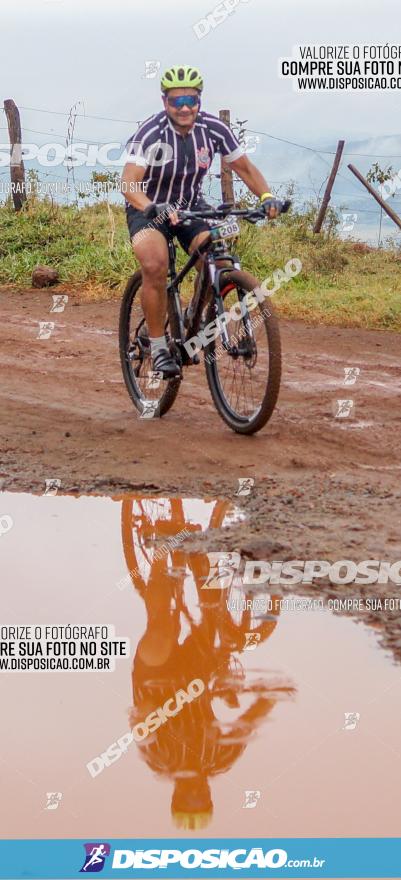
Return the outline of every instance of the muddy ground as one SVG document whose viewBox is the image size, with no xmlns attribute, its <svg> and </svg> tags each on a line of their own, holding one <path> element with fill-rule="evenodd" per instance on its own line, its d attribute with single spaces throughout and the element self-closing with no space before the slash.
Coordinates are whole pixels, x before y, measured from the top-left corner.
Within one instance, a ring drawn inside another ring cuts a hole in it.
<svg viewBox="0 0 401 880">
<path fill-rule="evenodd" d="M 279 404 L 272 420 L 260 434 L 249 438 L 236 435 L 221 421 L 211 402 L 202 366 L 188 370 L 173 409 L 161 420 L 140 421 L 125 391 L 119 363 L 117 335 L 119 300 L 87 303 L 64 287 L 56 291 L 69 293 L 69 302 L 63 314 L 50 314 L 51 291 L 0 289 L 0 359 L 1 367 L 0 484 L 4 490 L 43 493 L 46 478 L 57 477 L 64 492 L 115 494 L 126 491 L 189 496 L 230 498 L 247 512 L 246 521 L 217 535 L 208 534 L 208 549 L 239 548 L 246 558 L 273 559 L 380 559 L 392 562 L 401 559 L 401 405 L 401 336 L 389 331 L 368 331 L 308 325 L 298 322 L 281 321 L 283 348 L 283 378 Z M 381 628 L 384 642 L 401 658 L 401 632 L 400 613 L 364 613 L 363 620 Z M 347 591 L 349 595 L 401 595 L 401 587 L 388 586 L 325 588 L 326 592 Z M 353 397 L 356 412 L 352 418 L 340 419 L 332 415 L 335 400 Z M 239 477 L 253 477 L 255 484 L 250 496 L 235 497 Z M 37 339 L 39 322 L 51 320 L 57 324 L 49 340 Z M 360 375 L 354 386 L 344 387 L 344 367 L 360 367 Z"/>
</svg>

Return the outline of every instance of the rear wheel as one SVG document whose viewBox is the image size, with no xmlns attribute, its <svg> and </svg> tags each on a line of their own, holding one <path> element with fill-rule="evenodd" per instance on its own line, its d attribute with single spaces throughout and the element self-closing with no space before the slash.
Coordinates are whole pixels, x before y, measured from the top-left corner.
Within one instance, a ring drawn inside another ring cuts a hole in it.
<svg viewBox="0 0 401 880">
<path fill-rule="evenodd" d="M 143 418 L 150 418 L 164 415 L 174 403 L 181 381 L 180 377 L 169 380 L 164 380 L 152 371 L 149 335 L 141 303 L 141 272 L 137 271 L 128 281 L 121 303 L 119 327 L 119 340 L 120 358 L 124 380 L 131 399 Z M 178 320 L 173 308 L 171 308 L 165 331 L 169 348 L 173 350 L 172 339 L 179 337 Z"/>
<path fill-rule="evenodd" d="M 221 292 L 226 315 L 236 305 L 236 315 L 227 324 L 231 352 L 225 349 L 220 335 L 205 347 L 205 368 L 210 391 L 219 415 L 234 431 L 244 434 L 251 434 L 260 430 L 270 418 L 274 410 L 279 393 L 281 374 L 281 346 L 278 322 L 268 297 L 249 312 L 243 301 L 247 293 L 259 287 L 258 281 L 245 271 L 235 271 L 224 273 L 224 287 Z M 215 306 L 212 300 L 205 319 L 207 324 L 216 318 Z M 243 302 L 243 315 L 239 306 Z"/>
</svg>

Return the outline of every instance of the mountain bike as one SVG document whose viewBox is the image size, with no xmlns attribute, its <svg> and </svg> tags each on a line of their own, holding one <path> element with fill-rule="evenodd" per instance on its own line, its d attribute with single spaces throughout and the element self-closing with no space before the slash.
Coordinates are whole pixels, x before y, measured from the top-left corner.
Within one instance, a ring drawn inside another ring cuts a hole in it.
<svg viewBox="0 0 401 880">
<path fill-rule="evenodd" d="M 240 229 L 236 217 L 252 223 L 267 219 L 262 207 L 234 210 L 231 204 L 225 203 L 216 208 L 178 211 L 179 221 L 185 224 L 196 218 L 206 220 L 210 227 L 210 235 L 193 253 L 180 271 L 176 272 L 176 247 L 173 241 L 168 242 L 169 260 L 165 333 L 169 349 L 180 367 L 180 376 L 165 381 L 152 371 L 149 336 L 140 298 L 141 270 L 137 271 L 128 281 L 121 304 L 119 328 L 120 357 L 124 379 L 129 394 L 142 419 L 163 415 L 171 408 L 177 396 L 183 376 L 183 368 L 200 364 L 199 352 L 203 351 L 207 379 L 212 398 L 218 413 L 230 428 L 240 434 L 252 434 L 260 430 L 271 417 L 278 398 L 281 374 L 281 347 L 278 323 L 270 300 L 256 297 L 253 291 L 260 290 L 257 279 L 241 269 L 240 259 L 228 249 L 227 241 L 239 235 Z M 202 263 L 195 292 L 188 306 L 184 310 L 180 296 L 180 284 L 201 256 Z M 152 220 L 165 211 L 165 206 L 152 205 L 145 213 Z M 288 211 L 291 203 L 286 200 L 282 212 Z"/>
<path fill-rule="evenodd" d="M 165 582 L 166 592 L 170 589 L 174 595 L 176 610 L 182 612 L 185 618 L 194 623 L 195 608 L 199 607 L 203 614 L 210 617 L 210 637 L 217 625 L 221 628 L 222 642 L 233 649 L 243 649 L 246 634 L 258 633 L 263 642 L 275 628 L 280 614 L 279 595 L 272 594 L 267 586 L 265 594 L 259 593 L 255 604 L 255 593 L 235 581 L 236 568 L 231 568 L 233 564 L 223 558 L 236 554 L 222 553 L 191 552 L 178 545 L 169 544 L 169 540 L 181 534 L 185 528 L 187 534 L 203 533 L 209 529 L 220 529 L 229 524 L 234 514 L 233 504 L 225 500 L 198 503 L 194 505 L 189 499 L 134 496 L 122 496 L 121 523 L 124 555 L 133 586 L 144 600 L 156 583 Z M 270 614 L 260 610 L 260 603 L 269 598 L 272 603 Z M 211 572 L 214 587 L 209 586 Z"/>
</svg>

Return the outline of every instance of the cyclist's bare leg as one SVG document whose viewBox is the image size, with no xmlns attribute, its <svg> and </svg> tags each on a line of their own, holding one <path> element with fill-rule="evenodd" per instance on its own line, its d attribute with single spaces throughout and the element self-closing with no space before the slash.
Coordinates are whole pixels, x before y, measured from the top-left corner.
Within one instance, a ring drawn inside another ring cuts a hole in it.
<svg viewBox="0 0 401 880">
<path fill-rule="evenodd" d="M 152 569 L 145 596 L 147 615 L 147 623 L 146 630 L 138 644 L 138 653 L 143 662 L 150 666 L 157 666 L 165 663 L 178 639 L 180 629 L 179 610 L 172 610 L 172 600 L 176 588 L 176 584 L 166 571 L 166 560 L 155 560 L 152 564 Z"/>
<path fill-rule="evenodd" d="M 196 235 L 192 239 L 189 246 L 189 253 L 192 254 L 196 248 L 200 246 L 200 244 L 208 238 L 210 233 L 206 231 L 202 231 Z M 197 272 L 199 272 L 203 262 L 203 258 L 199 258 L 195 265 Z"/>
<path fill-rule="evenodd" d="M 166 287 L 168 268 L 168 247 L 165 239 L 161 232 L 150 228 L 142 237 L 138 235 L 132 237 L 132 249 L 141 266 L 143 280 L 141 291 L 141 301 L 150 337 L 163 337 L 167 308 L 167 300 Z"/>
</svg>

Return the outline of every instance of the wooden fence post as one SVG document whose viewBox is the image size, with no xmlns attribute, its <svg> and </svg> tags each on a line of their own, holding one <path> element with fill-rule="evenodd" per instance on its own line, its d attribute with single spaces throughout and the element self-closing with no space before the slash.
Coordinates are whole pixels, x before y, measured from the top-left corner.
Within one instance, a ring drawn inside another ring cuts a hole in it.
<svg viewBox="0 0 401 880">
<path fill-rule="evenodd" d="M 387 205 L 381 197 L 371 185 L 363 176 L 356 167 L 349 163 L 348 167 L 351 171 L 357 178 L 366 188 L 369 192 L 398 227 L 401 228 L 401 219 L 392 208 Z"/>
<path fill-rule="evenodd" d="M 326 187 L 322 202 L 313 229 L 313 233 L 320 233 L 325 216 L 330 199 L 333 186 L 340 162 L 345 142 L 343 140 L 339 140 L 333 165 Z"/>
<path fill-rule="evenodd" d="M 8 99 L 4 101 L 4 108 L 7 120 L 11 148 L 10 161 L 10 172 L 13 202 L 15 210 L 20 211 L 26 201 L 25 171 L 22 157 L 20 116 L 18 108 L 12 99 Z"/>
<path fill-rule="evenodd" d="M 235 202 L 234 196 L 233 173 L 229 163 L 226 163 L 223 157 L 221 157 L 221 189 L 223 202 L 234 204 Z M 230 110 L 219 110 L 219 119 L 228 125 L 230 125 Z"/>
</svg>

